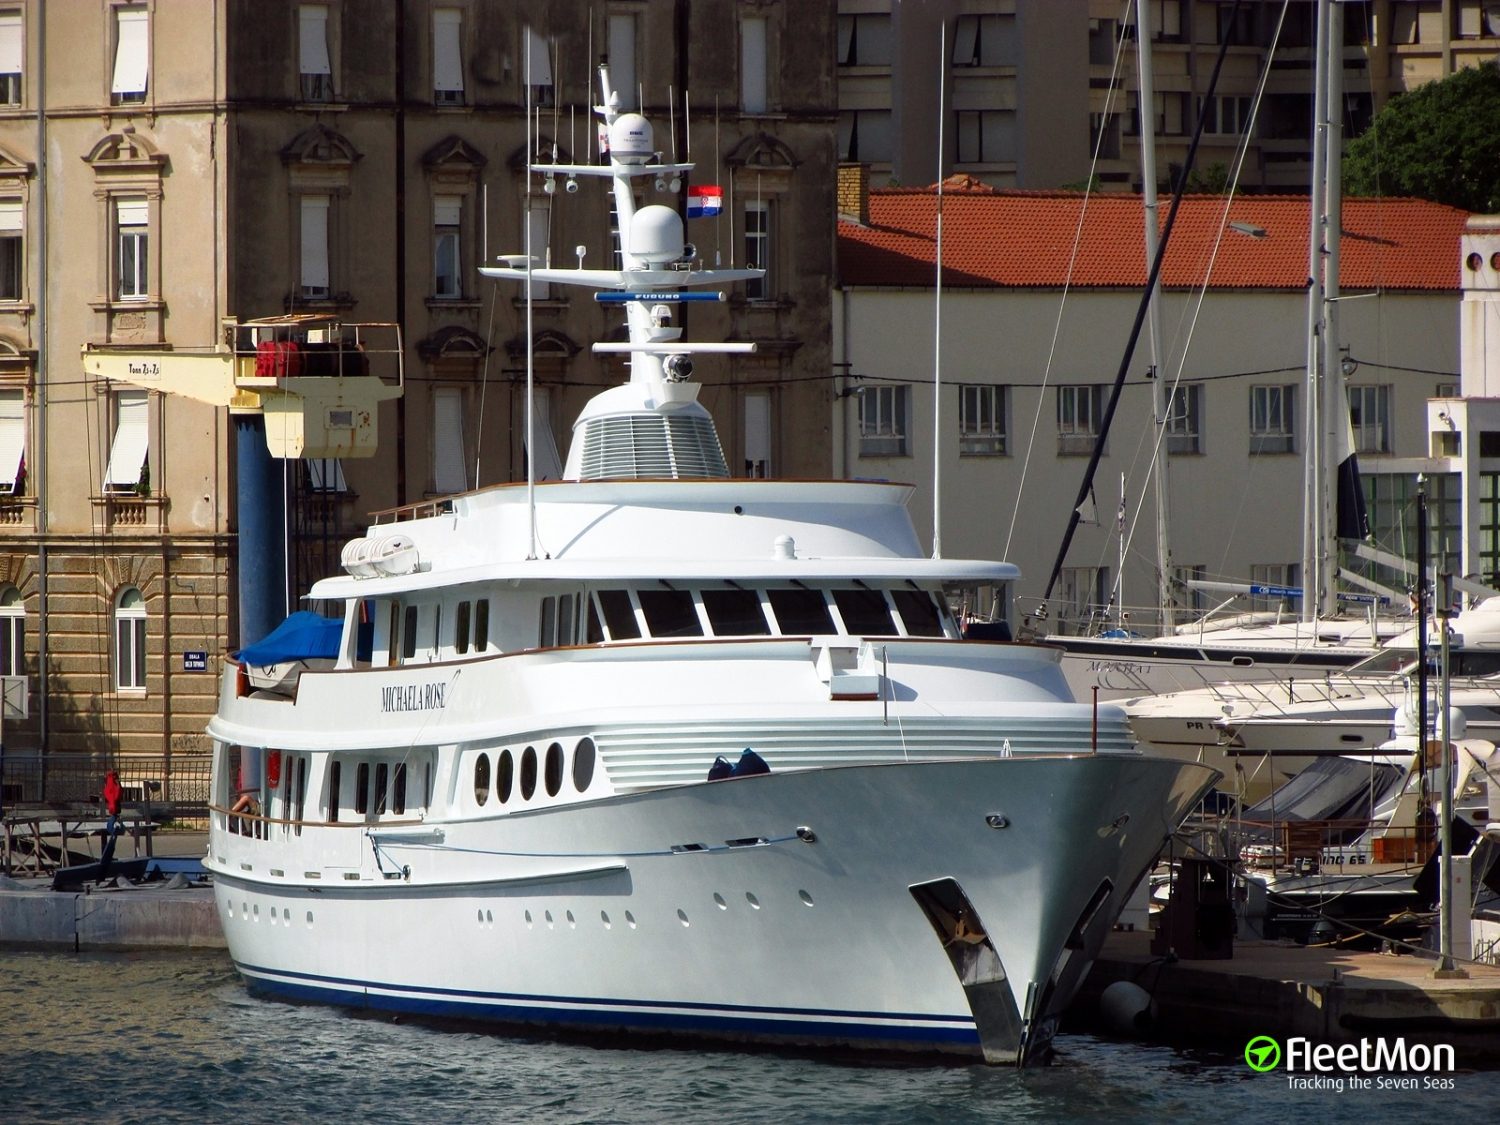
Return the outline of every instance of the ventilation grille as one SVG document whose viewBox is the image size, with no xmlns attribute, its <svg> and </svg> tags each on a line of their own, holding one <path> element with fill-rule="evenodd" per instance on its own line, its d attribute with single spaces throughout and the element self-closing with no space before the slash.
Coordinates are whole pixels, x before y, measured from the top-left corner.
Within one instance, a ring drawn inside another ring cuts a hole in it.
<svg viewBox="0 0 1500 1125">
<path fill-rule="evenodd" d="M 635 415 L 598 418 L 586 422 L 580 466 L 580 480 L 655 478 L 728 478 L 729 472 L 712 420 L 705 415 L 683 413 L 672 415 Z"/>
</svg>

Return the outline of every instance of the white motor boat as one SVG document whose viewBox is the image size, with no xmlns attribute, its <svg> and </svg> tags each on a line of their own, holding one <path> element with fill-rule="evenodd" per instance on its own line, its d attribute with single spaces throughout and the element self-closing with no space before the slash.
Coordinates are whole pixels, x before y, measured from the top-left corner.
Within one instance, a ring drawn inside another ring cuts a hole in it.
<svg viewBox="0 0 1500 1125">
<path fill-rule="evenodd" d="M 383 515 L 343 553 L 348 572 L 313 586 L 314 605 L 338 607 L 343 623 L 327 659 L 257 688 L 241 662 L 228 663 L 216 716 L 209 868 L 232 960 L 254 993 L 392 1012 L 563 1029 L 957 1055 L 1019 1065 L 1044 1057 L 1057 1021 L 1137 881 L 1216 775 L 1204 767 L 1142 755 L 1119 708 L 1082 705 L 1070 696 L 1052 648 L 963 640 L 942 595 L 945 582 L 1005 582 L 1017 573 L 1008 563 L 923 557 L 900 484 L 730 480 L 712 422 L 685 375 L 694 346 L 669 321 L 676 293 L 749 275 L 691 266 L 675 209 L 636 205 L 631 186 L 688 170 L 656 162 L 646 120 L 618 112 L 601 68 L 602 115 L 612 143 L 608 165 L 537 165 L 536 174 L 611 176 L 623 237 L 621 270 L 495 267 L 494 278 L 579 284 L 622 295 L 630 329 L 631 382 L 598 395 L 579 416 L 563 481 L 491 487 Z"/>
</svg>

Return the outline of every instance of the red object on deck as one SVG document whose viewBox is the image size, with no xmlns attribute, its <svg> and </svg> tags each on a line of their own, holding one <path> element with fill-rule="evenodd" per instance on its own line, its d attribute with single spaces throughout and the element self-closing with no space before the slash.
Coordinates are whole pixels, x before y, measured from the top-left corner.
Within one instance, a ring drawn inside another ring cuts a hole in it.
<svg viewBox="0 0 1500 1125">
<path fill-rule="evenodd" d="M 257 347 L 255 373 L 258 378 L 283 378 L 300 376 L 302 372 L 302 357 L 298 343 L 294 341 L 261 341 Z"/>
<path fill-rule="evenodd" d="M 106 812 L 112 816 L 120 815 L 123 791 L 115 771 L 111 770 L 107 772 L 106 778 L 103 789 L 103 796 Z"/>
</svg>

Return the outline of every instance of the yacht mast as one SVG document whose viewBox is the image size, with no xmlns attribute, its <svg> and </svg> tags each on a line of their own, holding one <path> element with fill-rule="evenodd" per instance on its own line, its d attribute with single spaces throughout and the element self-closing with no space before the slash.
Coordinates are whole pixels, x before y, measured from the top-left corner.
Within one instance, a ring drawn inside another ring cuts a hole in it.
<svg viewBox="0 0 1500 1125">
<path fill-rule="evenodd" d="M 1148 318 L 1153 417 L 1157 429 L 1153 462 L 1159 627 L 1168 632 L 1174 624 L 1171 594 L 1171 559 L 1169 539 L 1169 455 L 1166 440 L 1170 404 L 1162 357 L 1163 343 L 1160 297 L 1161 288 L 1158 274 L 1149 291 Z M 1159 241 L 1158 224 L 1157 179 L 1154 140 L 1154 86 L 1152 60 L 1152 31 L 1149 0 L 1137 0 L 1138 111 L 1140 120 L 1140 135 L 1145 254 L 1147 263 L 1154 262 Z M 1121 601 L 1123 605 L 1123 571 L 1121 577 Z"/>
<path fill-rule="evenodd" d="M 1338 323 L 1342 188 L 1341 171 L 1343 76 L 1342 50 L 1344 15 L 1342 4 L 1329 4 L 1325 51 L 1326 81 L 1324 229 L 1323 266 L 1322 400 L 1321 478 L 1323 482 L 1318 600 L 1320 614 L 1335 613 L 1337 576 L 1341 455 L 1345 452 L 1340 438 L 1348 429 L 1349 410 L 1342 367 Z"/>
<path fill-rule="evenodd" d="M 1305 495 L 1302 564 L 1302 620 L 1310 624 L 1317 619 L 1322 601 L 1326 488 L 1322 464 L 1322 387 L 1323 249 L 1326 237 L 1327 69 L 1329 18 L 1329 0 L 1318 0 L 1315 43 L 1312 173 L 1309 197 L 1309 236 L 1306 373 L 1304 441 L 1304 477 Z"/>
</svg>

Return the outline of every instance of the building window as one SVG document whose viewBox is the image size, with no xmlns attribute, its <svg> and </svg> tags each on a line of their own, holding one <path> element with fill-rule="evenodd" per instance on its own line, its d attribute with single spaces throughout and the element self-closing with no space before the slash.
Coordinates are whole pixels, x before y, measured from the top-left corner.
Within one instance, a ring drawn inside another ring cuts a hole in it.
<svg viewBox="0 0 1500 1125">
<path fill-rule="evenodd" d="M 456 388 L 435 388 L 432 396 L 434 491 L 440 495 L 465 491 L 468 487 L 464 441 L 462 391 Z"/>
<path fill-rule="evenodd" d="M 327 299 L 331 293 L 329 241 L 331 197 L 326 195 L 305 195 L 300 198 L 300 291 L 303 299 Z"/>
<path fill-rule="evenodd" d="M 745 394 L 743 401 L 744 463 L 744 475 L 748 478 L 764 479 L 772 476 L 772 417 L 770 392 L 752 391 Z"/>
<path fill-rule="evenodd" d="M 863 66 L 889 67 L 892 61 L 891 17 L 889 13 L 871 13 L 865 14 L 839 15 L 838 20 L 838 65 L 842 67 Z"/>
<path fill-rule="evenodd" d="M 22 82 L 24 51 L 24 43 L 22 31 L 22 17 L 20 12 L 13 11 L 0 13 L 0 104 L 18 106 L 22 100 Z"/>
<path fill-rule="evenodd" d="M 1238 136 L 1248 131 L 1251 123 L 1251 98 L 1247 96 L 1221 95 L 1198 99 L 1198 111 L 1203 120 L 1203 132 L 1207 134 Z"/>
<path fill-rule="evenodd" d="M 13 585 L 0 590 L 0 676 L 20 676 L 25 674 L 25 614 L 24 603 L 19 590 Z"/>
<path fill-rule="evenodd" d="M 333 100 L 334 90 L 328 32 L 329 6 L 322 4 L 303 4 L 298 8 L 299 26 L 299 70 L 300 98 L 306 102 L 326 103 Z"/>
<path fill-rule="evenodd" d="M 1278 386 L 1254 386 L 1250 388 L 1250 452 L 1255 453 L 1286 453 L 1295 451 L 1294 432 L 1294 385 Z"/>
<path fill-rule="evenodd" d="M 1063 632 L 1084 629 L 1108 608 L 1108 567 L 1065 567 L 1060 570 L 1057 588 L 1059 630 Z"/>
<path fill-rule="evenodd" d="M 1204 389 L 1201 384 L 1185 384 L 1170 389 L 1167 398 L 1167 415 L 1165 420 L 1166 442 L 1167 451 L 1171 453 L 1202 453 L 1201 430 Z"/>
<path fill-rule="evenodd" d="M 1252 6 L 1239 3 L 1218 3 L 1216 15 L 1216 42 L 1221 44 L 1227 41 L 1234 45 L 1249 46 L 1254 44 L 1254 10 Z"/>
<path fill-rule="evenodd" d="M 1015 114 L 1007 110 L 957 110 L 955 114 L 956 161 L 965 164 L 1007 162 L 1015 161 L 1014 127 Z"/>
<path fill-rule="evenodd" d="M 960 386 L 959 432 L 959 455 L 974 456 L 987 456 L 1006 454 L 1006 388 L 999 386 Z"/>
<path fill-rule="evenodd" d="M 432 11 L 433 27 L 433 48 L 432 55 L 434 104 L 460 106 L 464 104 L 464 86 L 461 47 L 462 12 L 455 8 L 437 8 Z"/>
<path fill-rule="evenodd" d="M 1415 0 L 1395 0 L 1390 6 L 1391 43 L 1396 45 L 1411 44 L 1436 44 L 1441 42 L 1443 35 L 1442 5 L 1434 2 L 1419 2 Z"/>
<path fill-rule="evenodd" d="M 303 460 L 307 473 L 307 486 L 310 491 L 317 493 L 347 493 L 349 490 L 342 467 L 341 460 L 337 458 L 312 458 Z"/>
<path fill-rule="evenodd" d="M 1289 590 L 1298 587 L 1299 564 L 1252 564 L 1250 570 L 1250 583 L 1254 587 Z M 1252 597 L 1252 607 L 1259 611 L 1289 612 L 1295 608 L 1298 600 L 1286 594 L 1267 592 Z"/>
<path fill-rule="evenodd" d="M 1109 66 L 1113 64 L 1116 50 L 1120 35 L 1120 25 L 1117 20 L 1096 18 L 1089 20 L 1089 63 L 1094 66 Z"/>
<path fill-rule="evenodd" d="M 547 262 L 550 231 L 550 205 L 544 199 L 528 198 L 523 218 L 526 225 L 525 236 L 525 247 L 535 266 Z M 552 296 L 550 283 L 541 279 L 533 279 L 530 283 L 529 296 L 535 300 L 548 300 Z M 617 248 L 620 240 L 616 239 Z"/>
<path fill-rule="evenodd" d="M 17 200 L 0 201 L 0 301 L 19 301 L 23 299 L 24 255 L 23 230 L 23 204 Z"/>
<path fill-rule="evenodd" d="M 463 297 L 463 277 L 461 257 L 461 228 L 462 198 L 457 196 L 437 196 L 434 201 L 434 297 L 455 299 Z"/>
<path fill-rule="evenodd" d="M 890 163 L 892 158 L 891 121 L 891 110 L 868 110 L 852 111 L 846 110 L 839 113 L 839 157 L 841 161 L 877 164 Z"/>
<path fill-rule="evenodd" d="M 148 392 L 142 389 L 122 388 L 113 392 L 115 423 L 114 435 L 104 483 L 104 492 L 114 494 L 144 493 L 149 487 L 147 458 L 149 450 L 148 427 Z"/>
<path fill-rule="evenodd" d="M 145 5 L 114 8 L 115 54 L 111 90 L 112 104 L 133 104 L 144 103 L 148 84 L 149 57 L 148 15 Z"/>
<path fill-rule="evenodd" d="M 1436 385 L 1435 390 L 1434 397 L 1454 399 L 1461 397 L 1461 383 L 1444 382 Z"/>
<path fill-rule="evenodd" d="M 1356 453 L 1389 453 L 1392 449 L 1390 426 L 1391 389 L 1389 385 L 1365 386 L 1348 387 L 1350 417 Z"/>
<path fill-rule="evenodd" d="M 908 452 L 907 433 L 907 406 L 910 388 L 905 385 L 866 386 L 859 397 L 860 409 L 860 456 L 871 457 L 907 456 Z"/>
<path fill-rule="evenodd" d="M 983 15 L 960 15 L 955 24 L 952 63 L 954 67 L 995 67 L 1015 65 L 1016 60 L 1014 15 L 987 14 Z"/>
<path fill-rule="evenodd" d="M 149 238 L 148 231 L 148 205 L 145 199 L 116 200 L 117 268 L 116 296 L 122 300 L 145 300 L 149 294 L 148 269 Z"/>
<path fill-rule="evenodd" d="M 146 603 L 141 591 L 135 587 L 128 587 L 120 593 L 115 606 L 115 625 L 114 680 L 116 688 L 122 690 L 144 690 L 146 686 Z"/>
<path fill-rule="evenodd" d="M 522 77 L 522 81 L 529 84 L 530 103 L 534 106 L 551 106 L 555 104 L 555 92 L 551 54 L 548 41 L 529 26 L 525 28 L 525 38 L 528 70 Z"/>
<path fill-rule="evenodd" d="M 1096 153 L 1099 159 L 1118 159 L 1120 155 L 1120 124 L 1118 116 L 1092 112 L 1089 116 L 1090 136 L 1090 151 Z"/>
<path fill-rule="evenodd" d="M 1202 565 L 1178 565 L 1171 568 L 1171 591 L 1172 603 L 1176 608 L 1199 612 L 1208 608 L 1203 590 L 1193 587 L 1189 583 L 1203 581 L 1206 577 L 1206 567 Z"/>
<path fill-rule="evenodd" d="M 768 21 L 762 17 L 748 17 L 741 20 L 741 107 L 745 114 L 762 114 L 768 111 Z"/>
<path fill-rule="evenodd" d="M 636 55 L 636 18 L 634 14 L 611 14 L 608 20 L 608 58 L 611 80 L 621 110 L 633 109 L 637 106 Z"/>
<path fill-rule="evenodd" d="M 764 276 L 745 282 L 746 297 L 751 300 L 769 300 L 773 291 L 771 267 L 772 251 L 772 209 L 770 201 L 753 201 L 745 205 L 745 261 L 748 268 L 765 270 Z"/>
<path fill-rule="evenodd" d="M 1151 0 L 1153 35 L 1156 40 L 1176 42 L 1183 40 L 1182 11 L 1180 0 Z"/>
<path fill-rule="evenodd" d="M 1059 454 L 1091 454 L 1098 434 L 1102 410 L 1103 386 L 1099 385 L 1065 385 L 1057 387 L 1058 449 Z"/>
<path fill-rule="evenodd" d="M 0 495 L 14 496 L 24 493 L 26 473 L 25 452 L 26 419 L 25 412 L 24 391 L 17 389 L 0 390 Z"/>
</svg>

